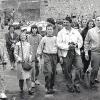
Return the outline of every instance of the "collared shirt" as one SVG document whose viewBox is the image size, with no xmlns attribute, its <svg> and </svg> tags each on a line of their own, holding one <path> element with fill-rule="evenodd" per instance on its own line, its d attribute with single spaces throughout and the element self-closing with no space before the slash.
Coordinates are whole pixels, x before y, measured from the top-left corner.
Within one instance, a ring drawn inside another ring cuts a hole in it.
<svg viewBox="0 0 100 100">
<path fill-rule="evenodd" d="M 92 52 L 93 51 L 100 52 L 100 30 L 97 26 L 89 30 L 85 39 L 85 47 L 84 45 L 85 49 L 85 53 L 87 54 L 87 53 L 90 48 Z"/>
<path fill-rule="evenodd" d="M 80 49 L 82 46 L 83 42 L 82 37 L 78 31 L 76 29 L 72 28 L 71 27 L 71 31 L 67 30 L 65 27 L 60 31 L 58 32 L 57 39 L 57 45 L 60 50 L 61 48 L 60 52 L 61 50 L 61 54 L 60 55 L 64 57 L 66 57 L 67 53 L 69 49 L 69 43 L 72 42 L 73 42 L 79 46 L 76 48 L 75 49 L 76 53 L 80 55 Z"/>
</svg>

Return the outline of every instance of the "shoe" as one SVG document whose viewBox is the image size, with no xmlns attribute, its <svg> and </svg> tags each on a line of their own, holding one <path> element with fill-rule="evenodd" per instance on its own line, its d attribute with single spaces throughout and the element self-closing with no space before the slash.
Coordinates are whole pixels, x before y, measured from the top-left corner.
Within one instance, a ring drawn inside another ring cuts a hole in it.
<svg viewBox="0 0 100 100">
<path fill-rule="evenodd" d="M 95 85 L 95 83 L 90 82 L 90 89 L 97 89 L 99 87 Z"/>
<path fill-rule="evenodd" d="M 78 86 L 74 86 L 75 92 L 80 93 L 80 87 Z"/>
<path fill-rule="evenodd" d="M 35 88 L 35 82 L 32 82 L 31 85 L 32 88 Z"/>
<path fill-rule="evenodd" d="M 14 70 L 13 66 L 12 68 L 11 66 L 11 70 Z"/>
<path fill-rule="evenodd" d="M 97 79 L 95 79 L 95 83 L 100 83 L 100 81 Z"/>
<path fill-rule="evenodd" d="M 7 97 L 5 93 L 0 93 L 0 99 L 3 100 L 7 100 Z"/>
<path fill-rule="evenodd" d="M 74 87 L 72 86 L 66 85 L 68 89 L 68 92 L 73 93 L 75 92 Z"/>
<path fill-rule="evenodd" d="M 29 95 L 33 95 L 35 93 L 33 91 L 29 90 L 28 93 Z"/>
<path fill-rule="evenodd" d="M 40 83 L 37 79 L 35 82 L 36 85 L 40 85 Z"/>
<path fill-rule="evenodd" d="M 49 90 L 51 94 L 54 94 L 55 93 L 54 89 L 51 89 Z"/>
<path fill-rule="evenodd" d="M 24 93 L 24 91 L 22 90 L 20 90 L 20 93 Z"/>
</svg>

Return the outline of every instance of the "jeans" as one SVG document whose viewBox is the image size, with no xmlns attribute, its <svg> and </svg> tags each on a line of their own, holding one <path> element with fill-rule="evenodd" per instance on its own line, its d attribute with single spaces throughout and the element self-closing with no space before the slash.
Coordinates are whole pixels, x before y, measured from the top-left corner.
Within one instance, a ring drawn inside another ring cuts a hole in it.
<svg viewBox="0 0 100 100">
<path fill-rule="evenodd" d="M 77 54 L 74 54 L 76 53 L 72 51 L 71 53 L 71 51 L 69 52 L 68 53 L 66 57 L 63 57 L 63 64 L 62 65 L 64 69 L 64 74 L 67 81 L 67 85 L 74 85 L 72 84 L 76 85 L 79 84 L 81 76 L 81 74 L 83 66 L 81 58 L 81 56 Z M 74 66 L 75 72 L 75 77 L 74 75 L 75 79 L 73 80 L 72 81 L 73 77 L 72 79 L 72 73 L 71 73 L 73 69 L 73 65 Z"/>
</svg>

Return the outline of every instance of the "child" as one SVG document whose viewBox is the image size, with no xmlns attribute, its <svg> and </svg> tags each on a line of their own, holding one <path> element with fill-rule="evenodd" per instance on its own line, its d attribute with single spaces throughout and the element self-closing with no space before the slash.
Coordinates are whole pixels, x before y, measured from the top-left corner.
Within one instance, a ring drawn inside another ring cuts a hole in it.
<svg viewBox="0 0 100 100">
<path fill-rule="evenodd" d="M 55 79 L 56 71 L 57 57 L 57 49 L 56 40 L 56 36 L 53 35 L 53 26 L 50 24 L 48 24 L 46 28 L 47 35 L 42 38 L 42 40 L 41 40 L 37 50 L 37 58 L 40 63 L 40 58 L 43 53 L 44 64 L 44 68 L 43 71 L 45 78 L 45 88 L 47 89 L 46 94 L 53 94 L 54 92 L 53 88 Z"/>
</svg>

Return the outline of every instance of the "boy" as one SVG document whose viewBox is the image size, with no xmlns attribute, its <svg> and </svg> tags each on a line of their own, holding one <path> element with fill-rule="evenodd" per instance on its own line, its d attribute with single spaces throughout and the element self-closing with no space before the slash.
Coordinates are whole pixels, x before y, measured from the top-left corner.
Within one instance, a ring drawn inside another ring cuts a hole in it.
<svg viewBox="0 0 100 100">
<path fill-rule="evenodd" d="M 50 24 L 48 24 L 46 28 L 47 35 L 46 36 L 41 39 L 43 40 L 41 40 L 37 50 L 37 58 L 40 63 L 40 58 L 43 53 L 44 64 L 44 68 L 43 71 L 45 78 L 45 88 L 47 89 L 46 94 L 53 94 L 54 92 L 53 88 L 55 79 L 56 71 L 57 57 L 57 49 L 56 40 L 56 36 L 53 35 L 53 26 Z"/>
</svg>

